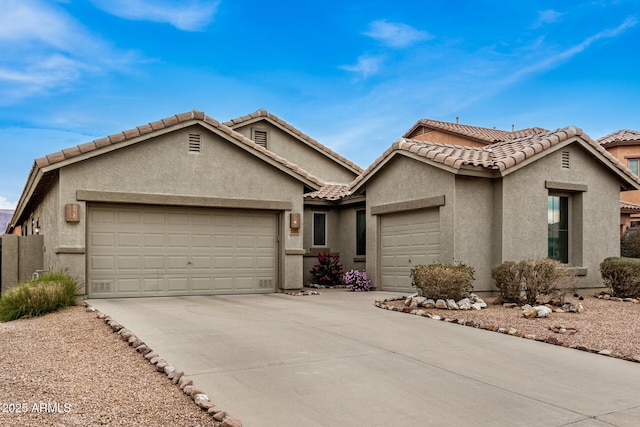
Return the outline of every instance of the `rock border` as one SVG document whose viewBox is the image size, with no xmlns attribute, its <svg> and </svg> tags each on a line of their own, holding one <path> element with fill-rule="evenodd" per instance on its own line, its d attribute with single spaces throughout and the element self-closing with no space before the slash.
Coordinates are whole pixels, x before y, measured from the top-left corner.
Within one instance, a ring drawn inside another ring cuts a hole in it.
<svg viewBox="0 0 640 427">
<path fill-rule="evenodd" d="M 632 362 L 640 363 L 640 356 L 630 357 L 616 354 L 606 349 L 601 350 L 595 349 L 590 349 L 586 347 L 577 345 L 569 345 L 551 335 L 546 338 L 540 337 L 533 334 L 526 334 L 514 328 L 506 328 L 494 326 L 487 326 L 482 321 L 476 322 L 469 320 L 452 318 L 431 313 L 424 309 L 407 311 L 399 307 L 392 307 L 386 304 L 388 302 L 406 300 L 407 296 L 400 296 L 396 297 L 392 297 L 381 300 L 375 300 L 374 305 L 379 308 L 392 311 L 415 315 L 432 319 L 461 325 L 509 335 L 545 343 L 583 351 L 611 357 Z M 462 314 L 464 312 L 457 311 L 453 313 Z M 452 311 L 443 309 L 443 311 L 451 312 Z"/>
<path fill-rule="evenodd" d="M 179 371 L 172 365 L 164 359 L 159 356 L 157 352 L 152 349 L 132 332 L 106 314 L 99 311 L 85 301 L 86 312 L 95 312 L 97 318 L 104 321 L 106 325 L 110 327 L 113 332 L 117 334 L 140 354 L 146 361 L 155 366 L 157 372 L 164 374 L 175 385 L 188 396 L 191 397 L 192 401 L 201 409 L 207 412 L 214 420 L 214 427 L 242 427 L 242 422 L 236 418 L 232 418 L 226 411 L 217 407 L 202 390 L 198 389 L 193 383 L 193 380 L 186 377 L 184 371 Z"/>
</svg>

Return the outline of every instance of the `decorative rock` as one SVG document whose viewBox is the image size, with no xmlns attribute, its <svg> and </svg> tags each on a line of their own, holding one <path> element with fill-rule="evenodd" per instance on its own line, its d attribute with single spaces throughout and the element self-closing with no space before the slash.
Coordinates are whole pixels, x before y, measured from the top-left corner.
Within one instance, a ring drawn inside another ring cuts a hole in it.
<svg viewBox="0 0 640 427">
<path fill-rule="evenodd" d="M 130 345 L 135 348 L 139 347 L 145 343 L 142 340 L 138 339 L 137 339 L 132 342 L 132 344 L 130 341 Z"/>
<path fill-rule="evenodd" d="M 558 341 L 555 337 L 551 337 L 551 336 L 547 338 L 545 342 L 549 343 L 550 344 L 554 344 L 554 345 L 558 343 Z"/>
<path fill-rule="evenodd" d="M 441 309 L 445 309 L 448 308 L 447 303 L 442 299 L 438 299 L 435 304 L 435 308 Z"/>
<path fill-rule="evenodd" d="M 128 339 L 129 340 L 127 340 L 129 344 L 132 344 L 137 340 L 139 339 L 134 335 L 131 335 Z"/>
<path fill-rule="evenodd" d="M 97 318 L 102 320 L 105 319 L 106 315 L 106 314 L 99 312 L 97 316 Z"/>
<path fill-rule="evenodd" d="M 208 401 L 204 401 L 197 405 L 201 408 L 205 410 L 209 410 L 211 408 L 215 406 L 216 405 L 212 402 Z"/>
<path fill-rule="evenodd" d="M 193 381 L 189 379 L 184 379 L 186 380 L 182 381 L 182 378 L 186 378 L 184 377 L 183 376 L 179 382 L 179 383 L 182 382 L 181 386 L 180 384 L 180 389 L 183 390 L 184 390 L 184 388 L 193 384 Z"/>
<path fill-rule="evenodd" d="M 207 395 L 201 393 L 195 394 L 196 393 L 192 394 L 193 399 L 196 404 L 196 405 L 200 406 L 202 402 L 209 402 L 209 399 Z"/>
<path fill-rule="evenodd" d="M 412 304 L 413 300 L 413 298 L 411 297 L 409 297 L 405 299 L 404 304 L 406 306 L 410 306 Z"/>
<path fill-rule="evenodd" d="M 166 375 L 170 375 L 174 373 L 175 372 L 175 368 L 173 366 L 169 365 L 168 365 L 164 367 L 164 372 Z"/>
<path fill-rule="evenodd" d="M 156 370 L 159 372 L 164 372 L 164 369 L 167 365 L 168 367 L 168 362 L 161 360 L 156 365 Z"/>
<path fill-rule="evenodd" d="M 97 310 L 92 306 L 87 306 L 86 309 L 87 312 L 94 312 Z"/>
<path fill-rule="evenodd" d="M 529 319 L 536 318 L 538 315 L 538 311 L 534 308 L 529 308 L 524 310 L 523 311 L 523 315 L 524 317 Z"/>
<path fill-rule="evenodd" d="M 133 334 L 131 331 L 125 330 L 127 331 L 123 332 L 120 334 L 122 339 L 126 341 L 128 341 L 131 336 L 132 338 Z"/>
<path fill-rule="evenodd" d="M 434 300 L 432 299 L 428 299 L 424 302 L 423 307 L 426 308 L 435 308 L 436 306 L 436 304 Z"/>
<path fill-rule="evenodd" d="M 437 315 L 434 315 L 433 314 L 432 319 L 437 320 L 441 320 L 441 317 Z"/>
<path fill-rule="evenodd" d="M 213 417 L 216 421 L 220 421 L 224 420 L 224 419 L 227 415 L 228 414 L 224 411 L 220 412 L 219 412 L 213 415 Z"/>
<path fill-rule="evenodd" d="M 517 330 L 514 328 L 510 328 L 507 330 L 507 334 L 511 335 L 515 335 L 517 334 Z"/>
<path fill-rule="evenodd" d="M 214 405 L 214 406 L 208 409 L 207 412 L 210 414 L 216 414 L 221 412 L 225 412 L 223 410 L 219 408 Z"/>
<path fill-rule="evenodd" d="M 428 301 L 426 297 L 419 296 L 421 297 L 416 297 L 413 299 L 416 303 L 417 302 L 418 307 L 424 307 L 424 304 Z"/>
<path fill-rule="evenodd" d="M 191 396 L 192 393 L 194 389 L 195 389 L 193 385 L 187 385 L 183 388 L 183 392 L 188 395 Z"/>
<path fill-rule="evenodd" d="M 487 305 L 485 302 L 483 307 L 480 303 L 478 303 L 476 302 L 471 305 L 471 308 L 475 310 L 480 310 L 487 307 Z"/>
<path fill-rule="evenodd" d="M 147 360 L 150 360 L 155 357 L 158 357 L 158 353 L 154 351 L 152 351 L 148 353 L 144 356 Z"/>
<path fill-rule="evenodd" d="M 529 304 L 526 304 L 521 307 L 524 311 L 525 310 L 532 308 L 533 307 Z"/>
<path fill-rule="evenodd" d="M 534 340 L 536 339 L 536 335 L 534 334 L 526 334 L 525 333 L 524 338 Z"/>
<path fill-rule="evenodd" d="M 174 384 L 177 384 L 179 380 L 183 377 L 184 373 L 183 371 L 177 371 L 173 373 L 173 377 L 172 379 Z"/>
<path fill-rule="evenodd" d="M 459 308 L 456 302 L 452 299 L 448 299 L 446 302 L 449 309 L 454 310 L 459 310 Z"/>
<path fill-rule="evenodd" d="M 468 299 L 470 298 L 464 298 L 456 303 L 459 309 L 462 310 L 467 310 L 471 309 L 471 301 Z"/>
<path fill-rule="evenodd" d="M 598 354 L 602 355 L 606 355 L 609 356 L 613 353 L 609 350 L 605 350 L 607 349 L 603 350 L 602 350 L 598 352 Z"/>
<path fill-rule="evenodd" d="M 150 359 L 150 363 L 151 363 L 155 365 L 162 359 L 158 356 L 156 356 Z"/>
<path fill-rule="evenodd" d="M 240 420 L 228 417 L 225 419 L 224 419 L 221 425 L 221 427 L 242 427 L 242 424 Z"/>
<path fill-rule="evenodd" d="M 535 306 L 534 309 L 537 310 L 537 317 L 541 318 L 548 317 L 552 312 L 552 311 L 549 307 L 543 306 Z"/>
</svg>

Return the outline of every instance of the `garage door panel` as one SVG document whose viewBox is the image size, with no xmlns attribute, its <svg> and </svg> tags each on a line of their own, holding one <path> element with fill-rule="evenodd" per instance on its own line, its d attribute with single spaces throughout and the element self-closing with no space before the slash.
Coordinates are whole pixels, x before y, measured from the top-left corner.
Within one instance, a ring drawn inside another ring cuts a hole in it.
<svg viewBox="0 0 640 427">
<path fill-rule="evenodd" d="M 203 295 L 220 293 L 273 291 L 276 283 L 277 261 L 277 223 L 275 213 L 171 207 L 108 205 L 90 205 L 88 206 L 90 222 L 88 226 L 88 272 L 89 294 L 93 297 L 117 297 L 196 294 Z"/>
<path fill-rule="evenodd" d="M 383 215 L 380 222 L 381 245 L 380 249 L 381 271 L 381 289 L 386 290 L 413 291 L 411 284 L 410 272 L 412 267 L 423 264 L 429 264 L 440 258 L 440 231 L 439 210 L 438 208 Z"/>
</svg>

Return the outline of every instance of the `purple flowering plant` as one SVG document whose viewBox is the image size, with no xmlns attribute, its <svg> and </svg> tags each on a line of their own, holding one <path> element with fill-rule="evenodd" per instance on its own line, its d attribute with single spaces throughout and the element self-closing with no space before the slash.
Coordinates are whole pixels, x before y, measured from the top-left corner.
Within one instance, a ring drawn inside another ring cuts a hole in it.
<svg viewBox="0 0 640 427">
<path fill-rule="evenodd" d="M 366 272 L 358 270 L 352 269 L 344 274 L 344 282 L 350 290 L 358 292 L 365 291 L 369 291 L 371 288 L 371 281 L 366 274 Z"/>
</svg>

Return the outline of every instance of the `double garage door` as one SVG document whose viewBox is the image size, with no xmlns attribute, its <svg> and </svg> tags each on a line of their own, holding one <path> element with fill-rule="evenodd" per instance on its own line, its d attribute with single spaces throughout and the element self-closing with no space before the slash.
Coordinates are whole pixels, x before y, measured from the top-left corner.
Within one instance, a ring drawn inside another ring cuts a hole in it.
<svg viewBox="0 0 640 427">
<path fill-rule="evenodd" d="M 96 298 L 200 295 L 271 292 L 275 290 L 277 271 L 277 215 L 273 212 L 164 207 L 108 205 L 89 205 L 88 216 L 87 269 L 89 297 Z"/>
<path fill-rule="evenodd" d="M 387 291 L 397 291 L 412 292 L 416 290 L 411 284 L 410 272 L 412 267 L 419 265 L 427 265 L 440 259 L 441 247 L 439 208 L 432 208 L 413 211 L 381 215 L 380 219 L 381 233 L 380 237 L 381 289 Z"/>
</svg>

